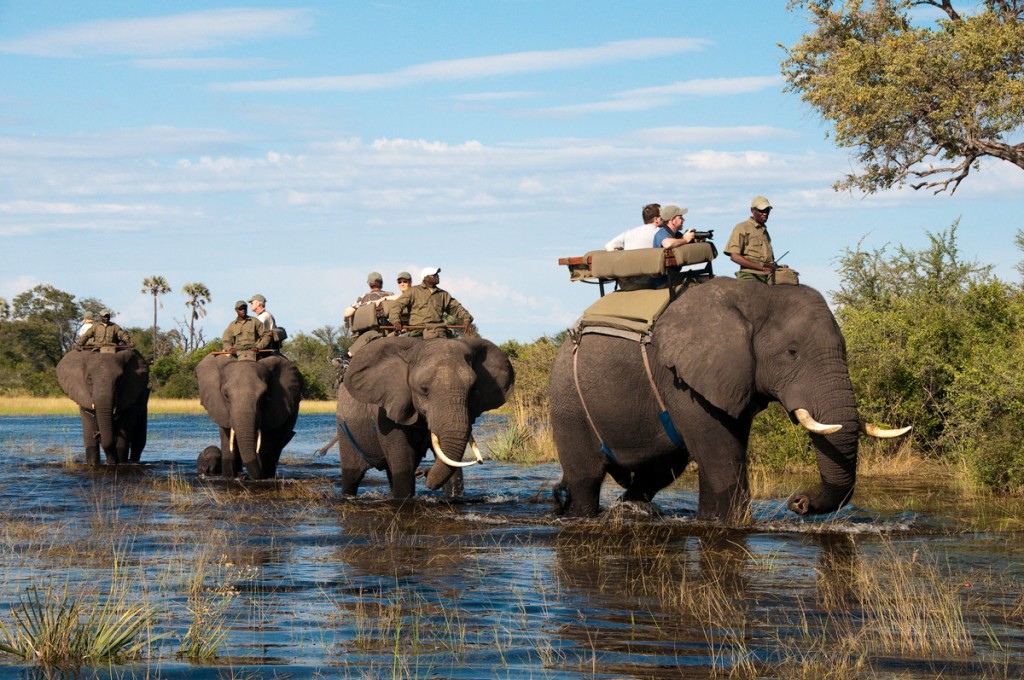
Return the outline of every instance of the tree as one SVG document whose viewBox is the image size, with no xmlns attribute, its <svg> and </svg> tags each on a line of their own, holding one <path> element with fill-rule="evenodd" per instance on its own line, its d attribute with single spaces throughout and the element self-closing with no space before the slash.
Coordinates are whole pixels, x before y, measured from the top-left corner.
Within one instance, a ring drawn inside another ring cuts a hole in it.
<svg viewBox="0 0 1024 680">
<path fill-rule="evenodd" d="M 157 312 L 158 296 L 163 295 L 171 291 L 171 288 L 165 278 L 161 276 L 155 275 L 144 279 L 140 293 L 153 295 L 154 315 L 152 330 L 152 337 L 157 338 Z M 156 361 L 156 343 L 154 343 L 153 352 L 153 360 Z"/>
<path fill-rule="evenodd" d="M 928 188 L 953 193 L 984 157 L 998 158 L 1024 169 L 1024 143 L 1009 142 L 1011 135 L 1020 135 L 1024 118 L 1024 0 L 983 0 L 976 14 L 962 15 L 949 0 L 789 0 L 790 9 L 805 8 L 815 29 L 790 48 L 781 69 L 789 91 L 796 92 L 834 126 L 834 139 L 840 147 L 855 148 L 861 168 L 834 184 L 836 190 L 855 188 L 870 193 L 909 183 L 915 189 Z M 911 12 L 923 6 L 938 9 L 943 13 L 929 28 L 914 23 Z"/>
<path fill-rule="evenodd" d="M 196 338 L 194 325 L 196 320 L 206 316 L 205 304 L 211 303 L 212 299 L 211 294 L 206 285 L 200 282 L 185 283 L 180 291 L 188 298 L 185 304 L 191 311 L 188 327 L 189 329 L 189 341 L 186 350 L 190 351 L 196 348 Z"/>
<path fill-rule="evenodd" d="M 17 335 L 24 352 L 42 356 L 51 366 L 55 365 L 74 343 L 82 309 L 74 302 L 74 296 L 45 283 L 35 287 L 16 296 L 13 300 L 10 317 L 19 322 Z"/>
</svg>

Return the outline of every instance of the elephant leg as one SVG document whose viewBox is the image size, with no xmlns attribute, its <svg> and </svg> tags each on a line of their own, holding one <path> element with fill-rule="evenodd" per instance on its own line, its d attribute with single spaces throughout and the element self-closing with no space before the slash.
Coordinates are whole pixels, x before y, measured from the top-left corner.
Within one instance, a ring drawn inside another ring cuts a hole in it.
<svg viewBox="0 0 1024 680">
<path fill-rule="evenodd" d="M 367 470 L 365 467 L 349 466 L 345 466 L 342 470 L 342 494 L 346 496 L 356 496 L 359 486 Z"/>
<path fill-rule="evenodd" d="M 748 432 L 738 420 L 727 424 L 717 419 L 706 419 L 701 425 L 687 429 L 687 444 L 698 463 L 699 491 L 698 518 L 711 520 L 742 521 L 749 511 L 750 497 L 747 475 L 746 446 L 747 436 L 737 437 L 735 431 Z"/>
<path fill-rule="evenodd" d="M 608 460 L 600 450 L 600 445 L 580 413 L 575 413 L 568 417 L 562 417 L 559 424 L 555 427 L 556 413 L 552 408 L 553 433 L 563 474 L 556 491 L 556 504 L 563 515 L 588 517 L 595 516 L 599 513 L 600 490 L 608 469 Z M 564 501 L 559 497 L 560 493 L 564 497 Z"/>
<path fill-rule="evenodd" d="M 92 413 L 84 409 L 80 408 L 80 416 L 82 424 L 83 441 L 86 454 L 86 463 L 91 466 L 98 466 L 102 464 L 100 458 L 99 433 L 95 418 Z"/>
<path fill-rule="evenodd" d="M 136 463 L 140 461 L 142 452 L 146 445 L 148 421 L 148 408 L 145 403 L 132 409 L 131 426 L 131 432 L 129 446 L 129 458 L 130 462 Z"/>
<path fill-rule="evenodd" d="M 393 470 L 389 467 L 388 474 L 393 499 L 404 500 L 414 497 L 415 493 L 415 471 L 411 467 L 405 466 L 401 466 L 399 470 Z"/>
</svg>

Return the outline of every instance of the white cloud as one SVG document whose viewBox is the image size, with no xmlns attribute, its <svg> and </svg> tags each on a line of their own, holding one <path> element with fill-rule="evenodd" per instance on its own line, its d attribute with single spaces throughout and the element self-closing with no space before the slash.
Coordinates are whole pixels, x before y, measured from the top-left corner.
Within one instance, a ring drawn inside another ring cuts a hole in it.
<svg viewBox="0 0 1024 680">
<path fill-rule="evenodd" d="M 628 98 L 641 97 L 660 97 L 685 95 L 706 96 L 710 97 L 751 93 L 771 88 L 780 88 L 784 81 L 780 75 L 765 76 L 700 79 L 695 79 L 673 83 L 668 85 L 633 89 L 619 93 L 615 96 Z"/>
<path fill-rule="evenodd" d="M 303 33 L 309 26 L 309 11 L 302 9 L 277 9 L 271 10 L 238 8 L 190 12 L 171 16 L 95 21 L 40 32 L 24 37 L 0 42 L 0 52 L 34 56 L 76 58 L 97 55 L 135 56 L 185 53 L 206 50 L 236 42 Z"/>
<path fill-rule="evenodd" d="M 694 126 L 667 126 L 669 127 L 650 128 L 634 132 L 625 136 L 626 140 L 641 143 L 664 145 L 677 145 L 684 146 L 746 143 L 765 140 L 798 138 L 800 134 L 790 130 L 768 126 L 744 126 L 722 127 Z"/>
<path fill-rule="evenodd" d="M 500 101 L 527 98 L 536 96 L 536 93 L 525 91 L 505 91 L 503 92 L 491 92 L 471 93 L 456 95 L 453 99 L 460 101 L 478 102 L 495 101 Z"/>
<path fill-rule="evenodd" d="M 219 90 L 257 92 L 333 91 L 366 91 L 398 87 L 425 82 L 468 80 L 500 76 L 582 68 L 602 64 L 651 59 L 685 52 L 698 51 L 710 44 L 708 40 L 685 38 L 655 40 L 645 39 L 610 42 L 596 47 L 568 48 L 559 50 L 531 51 L 424 63 L 389 72 L 338 76 L 306 77 L 232 82 L 216 85 Z"/>
<path fill-rule="evenodd" d="M 139 59 L 134 63 L 141 68 L 157 70 L 203 71 L 218 70 L 239 70 L 256 68 L 260 67 L 264 68 L 271 64 L 270 60 L 261 58 L 247 59 L 215 58 L 180 58 Z"/>
</svg>

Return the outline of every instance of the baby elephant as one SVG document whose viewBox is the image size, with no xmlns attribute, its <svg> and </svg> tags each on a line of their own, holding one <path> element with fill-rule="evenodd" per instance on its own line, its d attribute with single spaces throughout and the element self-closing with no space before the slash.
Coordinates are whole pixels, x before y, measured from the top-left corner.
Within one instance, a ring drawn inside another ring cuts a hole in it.
<svg viewBox="0 0 1024 680">
<path fill-rule="evenodd" d="M 197 474 L 210 475 L 220 475 L 222 472 L 222 453 L 219 447 L 215 446 L 207 446 L 197 458 L 196 468 Z"/>
</svg>

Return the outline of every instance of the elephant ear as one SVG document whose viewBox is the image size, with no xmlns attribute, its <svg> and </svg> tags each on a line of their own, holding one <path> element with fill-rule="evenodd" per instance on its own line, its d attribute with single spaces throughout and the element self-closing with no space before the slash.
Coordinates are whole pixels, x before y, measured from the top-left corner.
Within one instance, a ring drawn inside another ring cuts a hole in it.
<svg viewBox="0 0 1024 680">
<path fill-rule="evenodd" d="M 72 349 L 61 358 L 56 367 L 56 372 L 59 384 L 66 395 L 82 408 L 91 409 L 93 405 L 91 393 L 87 386 L 86 375 L 87 357 L 92 353 L 87 351 Z"/>
<path fill-rule="evenodd" d="M 677 378 L 713 405 L 737 419 L 749 405 L 755 390 L 755 365 L 753 347 L 752 325 L 735 302 L 736 295 L 743 293 L 744 283 L 728 281 L 729 285 L 719 285 L 714 281 L 691 288 L 670 305 L 654 327 L 652 341 L 660 362 L 674 372 Z"/>
<path fill-rule="evenodd" d="M 263 413 L 263 426 L 270 428 L 280 427 L 290 421 L 294 421 L 297 416 L 304 382 L 300 371 L 291 361 L 283 357 L 271 355 L 259 360 L 259 364 L 268 367 L 268 392 L 266 400 L 266 407 Z"/>
<path fill-rule="evenodd" d="M 412 338 L 384 338 L 372 342 L 362 348 L 353 358 L 345 374 L 343 383 L 353 398 L 360 402 L 373 404 L 383 408 L 388 418 L 401 425 L 412 426 L 420 417 L 413 404 L 408 374 L 410 358 L 426 341 Z"/>
<path fill-rule="evenodd" d="M 118 402 L 118 408 L 125 409 L 134 406 L 142 400 L 148 401 L 149 391 L 149 368 L 147 362 L 137 350 L 121 350 L 115 355 L 122 366 L 122 376 L 119 383 Z"/>
<path fill-rule="evenodd" d="M 472 421 L 483 413 L 499 407 L 505 403 L 514 384 L 514 370 L 507 356 L 492 342 L 476 338 L 464 338 L 460 340 L 469 345 L 473 353 L 473 369 L 478 375 L 469 398 L 469 414 Z"/>
<path fill-rule="evenodd" d="M 206 409 L 211 419 L 222 428 L 230 428 L 230 416 L 228 406 L 223 397 L 221 389 L 223 366 L 232 360 L 231 356 L 210 354 L 203 358 L 196 367 L 195 372 L 198 380 L 201 405 Z"/>
</svg>

